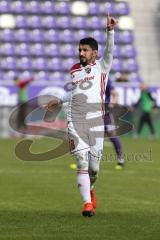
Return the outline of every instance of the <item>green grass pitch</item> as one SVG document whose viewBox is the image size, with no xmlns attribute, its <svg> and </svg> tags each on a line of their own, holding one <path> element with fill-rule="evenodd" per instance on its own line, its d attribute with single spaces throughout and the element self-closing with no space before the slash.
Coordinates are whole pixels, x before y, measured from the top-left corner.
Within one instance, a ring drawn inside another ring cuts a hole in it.
<svg viewBox="0 0 160 240">
<path fill-rule="evenodd" d="M 105 155 L 101 164 L 99 178 L 96 184 L 96 189 L 98 201 L 98 206 L 95 217 L 91 218 L 85 218 L 81 216 L 82 202 L 76 184 L 76 171 L 69 168 L 69 164 L 73 162 L 73 158 L 68 154 L 58 159 L 44 162 L 28 162 L 17 159 L 14 152 L 15 145 L 18 140 L 0 140 L 1 151 L 0 152 L 0 240 L 46 240 L 50 239 L 79 240 L 101 240 L 105 239 L 110 240 L 160 240 L 160 160 L 159 156 L 160 146 L 160 140 L 137 139 L 121 137 L 126 161 L 125 169 L 119 171 L 114 169 L 116 162 L 113 147 L 106 140 L 105 147 Z M 53 148 L 55 143 L 53 139 L 36 139 L 31 150 L 37 152 L 42 152 Z"/>
</svg>

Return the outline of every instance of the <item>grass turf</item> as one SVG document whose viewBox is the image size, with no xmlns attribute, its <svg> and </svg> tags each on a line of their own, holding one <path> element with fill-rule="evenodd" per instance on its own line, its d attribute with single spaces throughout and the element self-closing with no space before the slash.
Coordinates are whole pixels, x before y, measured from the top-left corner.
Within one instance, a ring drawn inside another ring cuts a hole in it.
<svg viewBox="0 0 160 240">
<path fill-rule="evenodd" d="M 123 149 L 125 154 L 126 163 L 125 168 L 121 171 L 115 170 L 115 166 L 116 162 L 113 147 L 106 141 L 105 156 L 101 164 L 101 168 L 96 187 L 98 202 L 98 206 L 95 217 L 91 218 L 85 218 L 81 216 L 82 203 L 76 184 L 76 171 L 69 168 L 69 164 L 74 161 L 69 154 L 55 160 L 43 162 L 28 162 L 17 159 L 14 153 L 14 148 L 17 140 L 0 140 L 1 151 L 0 156 L 0 240 L 4 239 L 9 240 L 54 239 L 66 239 L 80 240 L 84 239 L 93 240 L 101 239 L 116 240 L 152 240 L 160 239 L 160 229 L 159 225 L 160 221 L 160 193 L 159 189 L 160 179 L 159 140 L 136 139 L 130 138 L 122 138 Z M 52 139 L 36 139 L 34 144 L 32 150 L 36 152 L 42 152 L 51 149 L 55 143 Z"/>
</svg>

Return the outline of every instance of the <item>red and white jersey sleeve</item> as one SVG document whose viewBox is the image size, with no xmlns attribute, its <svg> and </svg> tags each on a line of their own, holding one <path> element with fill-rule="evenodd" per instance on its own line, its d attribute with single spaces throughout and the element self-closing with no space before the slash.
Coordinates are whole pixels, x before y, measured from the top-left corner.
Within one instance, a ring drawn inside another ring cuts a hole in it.
<svg viewBox="0 0 160 240">
<path fill-rule="evenodd" d="M 103 56 L 98 60 L 95 61 L 95 62 L 84 67 L 80 63 L 74 64 L 70 71 L 72 82 L 72 88 L 70 100 L 70 105 L 71 109 L 68 113 L 68 120 L 73 121 L 78 121 L 81 117 L 84 117 L 83 111 L 87 111 L 86 115 L 87 119 L 98 117 L 103 115 L 103 105 L 105 98 L 105 90 L 108 78 L 108 75 L 111 67 L 112 61 L 113 52 L 114 44 L 114 30 L 108 32 L 107 37 L 107 41 Z"/>
</svg>

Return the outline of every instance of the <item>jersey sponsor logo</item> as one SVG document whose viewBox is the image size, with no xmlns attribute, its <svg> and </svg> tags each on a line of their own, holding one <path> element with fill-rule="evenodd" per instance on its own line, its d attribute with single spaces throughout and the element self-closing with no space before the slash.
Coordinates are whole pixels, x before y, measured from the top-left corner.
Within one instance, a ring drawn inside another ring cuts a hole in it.
<svg viewBox="0 0 160 240">
<path fill-rule="evenodd" d="M 95 79 L 94 78 L 94 74 L 93 76 L 87 77 L 86 77 L 83 79 L 77 80 L 73 82 L 73 84 L 77 84 L 76 85 L 80 83 L 81 83 Z"/>
</svg>

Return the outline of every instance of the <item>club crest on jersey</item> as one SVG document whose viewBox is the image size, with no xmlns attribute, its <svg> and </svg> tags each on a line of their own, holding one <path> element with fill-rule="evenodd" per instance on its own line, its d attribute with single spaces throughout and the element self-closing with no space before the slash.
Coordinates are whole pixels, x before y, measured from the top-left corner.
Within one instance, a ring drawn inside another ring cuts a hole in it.
<svg viewBox="0 0 160 240">
<path fill-rule="evenodd" d="M 72 74 L 71 77 L 74 78 L 75 76 L 76 75 Z"/>
<path fill-rule="evenodd" d="M 85 69 L 85 71 L 88 75 L 91 71 L 91 68 L 89 67 Z"/>
</svg>

